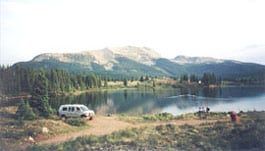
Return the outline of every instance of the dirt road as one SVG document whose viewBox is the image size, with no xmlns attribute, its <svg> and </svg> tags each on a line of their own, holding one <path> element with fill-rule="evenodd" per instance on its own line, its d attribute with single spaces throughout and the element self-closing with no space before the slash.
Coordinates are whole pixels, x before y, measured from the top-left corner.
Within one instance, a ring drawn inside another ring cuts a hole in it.
<svg viewBox="0 0 265 151">
<path fill-rule="evenodd" d="M 117 116 L 109 116 L 111 117 L 105 116 L 96 116 L 92 121 L 88 121 L 88 124 L 92 126 L 88 128 L 87 129 L 76 132 L 72 132 L 65 134 L 61 134 L 40 142 L 37 143 L 41 145 L 46 144 L 56 144 L 64 142 L 72 139 L 76 139 L 78 137 L 89 135 L 94 135 L 96 136 L 108 134 L 113 133 L 111 132 L 122 130 L 128 128 L 146 126 L 153 126 L 169 124 L 169 123 L 177 125 L 182 125 L 186 124 L 193 125 L 198 125 L 207 121 L 203 120 L 178 120 L 167 122 L 153 122 L 133 123 L 120 120 Z M 209 120 L 206 122 L 216 122 L 216 120 Z"/>
</svg>

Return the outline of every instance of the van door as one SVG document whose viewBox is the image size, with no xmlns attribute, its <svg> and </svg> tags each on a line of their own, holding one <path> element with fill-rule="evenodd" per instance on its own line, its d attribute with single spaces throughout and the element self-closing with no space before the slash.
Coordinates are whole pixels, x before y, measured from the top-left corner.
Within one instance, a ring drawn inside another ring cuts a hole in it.
<svg viewBox="0 0 265 151">
<path fill-rule="evenodd" d="M 72 106 L 68 107 L 68 110 L 67 117 L 73 117 L 74 115 L 75 107 L 70 107 Z"/>
<path fill-rule="evenodd" d="M 76 107 L 75 110 L 76 108 L 75 113 L 76 118 L 77 117 L 80 117 L 82 114 L 80 107 Z"/>
</svg>

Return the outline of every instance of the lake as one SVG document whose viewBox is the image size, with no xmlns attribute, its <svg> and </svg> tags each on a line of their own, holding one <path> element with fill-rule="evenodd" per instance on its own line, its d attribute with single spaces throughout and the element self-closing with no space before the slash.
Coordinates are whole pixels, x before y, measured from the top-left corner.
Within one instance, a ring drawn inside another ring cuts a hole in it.
<svg viewBox="0 0 265 151">
<path fill-rule="evenodd" d="M 243 111 L 265 111 L 265 87 L 225 87 L 221 88 L 180 89 L 152 90 L 141 90 L 133 89 L 114 91 L 105 91 L 93 92 L 82 94 L 78 96 L 68 96 L 51 98 L 50 102 L 53 108 L 58 108 L 62 104 L 74 104 L 78 103 L 87 105 L 88 107 L 92 109 L 98 114 L 104 115 L 107 114 L 116 114 L 118 113 L 132 115 L 140 115 L 145 114 L 166 112 L 171 113 L 175 115 L 197 112 L 200 105 L 201 106 L 207 106 L 211 109 L 209 110 L 214 112 Z"/>
</svg>

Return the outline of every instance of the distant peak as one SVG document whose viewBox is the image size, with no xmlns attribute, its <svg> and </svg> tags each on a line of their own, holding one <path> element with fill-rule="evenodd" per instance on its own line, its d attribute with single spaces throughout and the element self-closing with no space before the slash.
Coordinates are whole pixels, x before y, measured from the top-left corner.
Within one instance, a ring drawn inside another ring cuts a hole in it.
<svg viewBox="0 0 265 151">
<path fill-rule="evenodd" d="M 149 48 L 145 47 L 141 47 L 129 46 L 124 46 L 126 47 L 121 47 L 107 48 L 110 50 L 116 53 L 121 54 L 126 56 L 126 55 L 130 54 L 134 54 L 138 53 L 140 55 L 147 55 L 148 57 L 155 58 L 160 58 L 160 55 L 155 51 Z"/>
<path fill-rule="evenodd" d="M 225 61 L 221 59 L 218 59 L 210 57 L 191 57 L 180 55 L 181 56 L 177 56 L 172 60 L 175 62 L 179 64 L 196 64 L 211 63 L 221 63 Z"/>
<path fill-rule="evenodd" d="M 82 53 L 87 53 L 94 52 L 92 53 L 99 52 L 111 52 L 115 54 L 120 55 L 127 57 L 129 56 L 127 55 L 134 54 L 138 53 L 140 55 L 145 55 L 152 58 L 159 58 L 161 57 L 159 53 L 158 53 L 154 50 L 150 48 L 146 47 L 140 47 L 132 46 L 128 45 L 130 46 L 118 47 L 106 47 L 102 49 L 90 50 L 82 51 Z"/>
<path fill-rule="evenodd" d="M 161 56 L 155 51 L 149 48 L 145 47 L 144 47 L 126 46 L 125 47 L 121 47 L 109 48 L 113 53 L 121 56 L 126 57 L 130 59 L 135 60 L 147 65 L 151 65 L 154 64 L 153 58 L 154 59 L 161 58 Z"/>
</svg>

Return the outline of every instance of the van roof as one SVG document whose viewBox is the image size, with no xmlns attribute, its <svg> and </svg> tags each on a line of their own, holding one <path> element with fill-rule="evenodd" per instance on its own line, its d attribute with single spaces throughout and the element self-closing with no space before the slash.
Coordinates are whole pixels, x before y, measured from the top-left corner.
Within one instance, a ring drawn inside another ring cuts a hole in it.
<svg viewBox="0 0 265 151">
<path fill-rule="evenodd" d="M 82 104 L 63 104 L 65 105 L 60 105 L 63 106 L 86 106 Z"/>
</svg>

